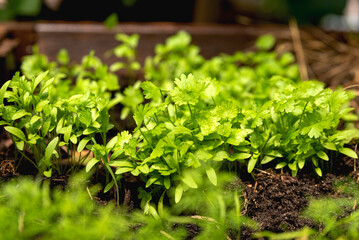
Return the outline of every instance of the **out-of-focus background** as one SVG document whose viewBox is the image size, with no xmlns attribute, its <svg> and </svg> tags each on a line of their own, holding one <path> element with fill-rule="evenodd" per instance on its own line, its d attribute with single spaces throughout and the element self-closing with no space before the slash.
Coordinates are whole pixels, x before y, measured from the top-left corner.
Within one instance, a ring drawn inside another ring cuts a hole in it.
<svg viewBox="0 0 359 240">
<path fill-rule="evenodd" d="M 359 30 L 359 0 L 353 0 L 243 0 L 129 0 L 104 0 L 100 1 L 94 0 L 0 0 L 0 21 L 11 20 L 48 20 L 81 21 L 103 21 L 111 14 L 116 13 L 120 22 L 155 22 L 159 21 L 174 22 L 204 22 L 227 23 L 239 23 L 244 24 L 253 21 L 267 21 L 279 23 L 287 23 L 289 18 L 295 17 L 299 24 L 309 24 L 319 26 L 325 29 L 344 31 L 348 30 L 355 31 Z"/>
<path fill-rule="evenodd" d="M 154 45 L 164 42 L 166 38 L 180 30 L 184 30 L 191 34 L 193 44 L 198 45 L 203 56 L 209 58 L 221 53 L 231 53 L 252 50 L 256 38 L 267 33 L 273 34 L 277 41 L 276 50 L 279 54 L 288 51 L 294 53 L 300 69 L 302 79 L 318 79 L 333 87 L 359 83 L 359 0 L 101 0 L 0 0 L 0 83 L 5 82 L 18 70 L 24 56 L 32 53 L 33 45 L 37 44 L 41 52 L 51 60 L 55 60 L 59 50 L 63 48 L 68 49 L 72 61 L 78 61 L 92 50 L 108 64 L 114 59 L 103 58 L 104 53 L 118 44 L 114 37 L 115 32 L 120 31 L 129 34 L 137 33 L 141 36 L 137 50 L 140 63 L 148 56 L 153 54 Z M 115 27 L 109 30 L 104 25 Z"/>
</svg>

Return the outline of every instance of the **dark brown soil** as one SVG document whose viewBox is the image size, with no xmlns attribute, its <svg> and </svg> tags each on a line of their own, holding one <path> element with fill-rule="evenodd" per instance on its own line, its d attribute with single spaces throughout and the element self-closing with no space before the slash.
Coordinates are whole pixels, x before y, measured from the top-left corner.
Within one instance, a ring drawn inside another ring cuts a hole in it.
<svg viewBox="0 0 359 240">
<path fill-rule="evenodd" d="M 321 178 L 315 175 L 307 173 L 303 173 L 293 178 L 289 173 L 278 173 L 271 169 L 265 170 L 257 170 L 257 174 L 255 174 L 255 180 L 245 182 L 245 188 L 243 193 L 245 202 L 244 205 L 243 214 L 258 222 L 263 231 L 281 232 L 298 230 L 306 226 L 314 228 L 319 228 L 311 220 L 301 217 L 301 213 L 308 204 L 309 197 L 329 196 L 336 197 L 341 196 L 335 189 L 333 183 L 338 180 L 344 180 L 348 175 L 358 180 L 358 167 L 354 168 L 357 162 L 352 159 L 340 155 L 334 165 L 333 173 L 327 174 Z M 243 227 L 241 234 L 240 239 L 251 239 L 251 235 L 254 233 L 253 230 Z"/>
<path fill-rule="evenodd" d="M 334 189 L 332 183 L 336 178 L 333 174 L 328 174 L 322 179 L 314 178 L 311 176 L 306 175 L 298 177 L 292 177 L 287 174 L 279 174 L 269 171 L 264 173 L 264 171 L 256 175 L 255 181 L 246 185 L 244 193 L 245 201 L 245 205 L 243 213 L 259 223 L 262 230 L 277 232 L 292 231 L 300 229 L 305 226 L 315 227 L 314 223 L 307 219 L 299 217 L 301 212 L 308 204 L 308 196 L 317 197 L 323 195 L 334 195 Z M 242 230 L 241 239 L 249 239 L 253 231 L 246 228 Z"/>
</svg>

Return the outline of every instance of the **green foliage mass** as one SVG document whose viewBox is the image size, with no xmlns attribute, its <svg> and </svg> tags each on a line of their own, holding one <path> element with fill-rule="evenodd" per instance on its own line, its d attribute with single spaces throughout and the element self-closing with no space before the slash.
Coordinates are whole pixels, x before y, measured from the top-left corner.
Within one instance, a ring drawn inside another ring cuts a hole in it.
<svg viewBox="0 0 359 240">
<path fill-rule="evenodd" d="M 0 115 L 2 119 L 1 124 L 5 126 L 5 130 L 11 133 L 11 137 L 16 146 L 20 151 L 21 155 L 32 163 L 40 172 L 44 172 L 47 176 L 51 175 L 53 165 L 59 174 L 64 174 L 61 163 L 61 147 L 69 154 L 68 163 L 74 161 L 75 150 L 78 142 L 80 146 L 84 139 L 90 140 L 94 138 L 96 134 L 101 134 L 105 136 L 107 131 L 112 127 L 108 124 L 108 114 L 105 100 L 89 91 L 66 98 L 61 98 L 56 95 L 56 86 L 52 85 L 56 78 L 48 78 L 48 70 L 35 77 L 28 79 L 18 73 L 9 81 L 4 84 L 1 89 Z M 30 159 L 23 151 L 28 147 L 33 153 L 34 159 Z M 80 163 L 85 160 L 80 158 Z M 4 105 L 4 100 L 8 103 Z"/>
<path fill-rule="evenodd" d="M 185 239 L 187 234 L 183 226 L 187 224 L 194 224 L 200 227 L 201 231 L 197 234 L 196 239 L 207 239 L 212 236 L 218 239 L 225 239 L 229 229 L 239 232 L 242 225 L 255 229 L 259 227 L 256 224 L 240 213 L 241 203 L 238 193 L 238 185 L 233 185 L 233 176 L 225 175 L 220 175 L 218 188 L 211 187 L 206 181 L 199 183 L 201 192 L 193 192 L 194 195 L 185 197 L 180 205 L 175 208 L 169 208 L 160 204 L 158 214 L 154 212 L 156 218 L 146 215 L 136 210 L 129 212 L 125 209 L 117 207 L 111 202 L 103 206 L 90 199 L 100 189 L 96 186 L 86 189 L 88 181 L 84 174 L 77 174 L 72 176 L 65 190 L 58 188 L 49 189 L 49 183 L 27 178 L 21 178 L 5 183 L 0 184 L 0 230 L 2 230 L 1 239 L 57 239 L 61 240 L 70 239 L 148 239 L 149 235 L 153 239 Z M 224 196 L 218 193 L 225 191 Z M 149 211 L 154 208 L 150 206 Z"/>
<path fill-rule="evenodd" d="M 181 31 L 155 47 L 155 56 L 148 57 L 142 70 L 146 81 L 136 81 L 136 73 L 141 67 L 136 58 L 136 48 L 139 42 L 139 35 L 116 34 L 116 39 L 122 43 L 108 52 L 120 60 L 109 67 L 92 53 L 83 58 L 81 64 L 71 64 L 66 51 L 60 51 L 57 62 L 51 62 L 37 51 L 31 56 L 26 57 L 22 66 L 24 77 L 18 74 L 0 89 L 2 123 L 11 134 L 18 149 L 23 150 L 27 145 L 36 156 L 36 166 L 49 177 L 54 162 L 61 158 L 60 147 L 66 146 L 67 150 L 75 149 L 80 152 L 86 148 L 93 154 L 93 158 L 87 162 L 86 171 L 104 167 L 107 178 L 106 192 L 114 185 L 118 194 L 120 178 L 125 172 L 137 176 L 146 184 L 140 195 L 145 212 L 158 216 L 157 210 L 150 204 L 155 196 L 167 196 L 178 204 L 186 192 L 199 188 L 200 180 L 193 177 L 191 171 L 198 170 L 213 185 L 217 185 L 219 172 L 237 172 L 244 167 L 250 174 L 257 167 L 272 166 L 278 169 L 286 167 L 295 175 L 303 168 L 310 168 L 320 176 L 329 171 L 338 153 L 357 159 L 356 153 L 347 146 L 358 136 L 358 130 L 346 124 L 339 131 L 338 127 L 343 120 L 352 121 L 357 119 L 349 105 L 352 94 L 341 89 L 333 90 L 316 81 L 303 81 L 299 80 L 298 68 L 291 53 L 277 54 L 273 49 L 275 42 L 273 36 L 265 35 L 256 41 L 257 52 L 237 52 L 233 55 L 223 54 L 206 60 L 200 54 L 199 47 L 192 45 L 190 35 Z M 122 120 L 132 115 L 136 126 L 134 130 L 121 132 L 111 139 L 107 139 L 107 132 L 111 127 L 108 111 L 118 103 L 122 104 Z M 115 71 L 127 71 L 132 84 L 120 92 Z M 56 165 L 59 173 L 61 165 Z"/>
<path fill-rule="evenodd" d="M 48 90 L 52 91 L 51 96 L 56 99 L 69 98 L 74 95 L 85 93 L 87 91 L 105 100 L 108 109 L 109 109 L 118 103 L 122 97 L 117 93 L 114 98 L 112 95 L 114 91 L 118 91 L 120 88 L 117 75 L 110 71 L 108 66 L 101 61 L 97 56 L 96 58 L 94 51 L 92 51 L 87 55 L 82 58 L 81 64 L 75 64 L 70 62 L 70 57 L 65 49 L 58 52 L 57 61 L 50 62 L 46 56 L 39 53 L 37 46 L 34 46 L 32 55 L 25 56 L 22 63 L 21 68 L 22 73 L 29 79 L 33 78 L 45 71 L 49 72 L 45 79 L 45 80 L 54 78 L 52 85 L 53 87 Z"/>
<path fill-rule="evenodd" d="M 150 82 L 143 82 L 145 98 L 156 100 L 147 104 L 138 106 L 134 114 L 137 127 L 131 136 L 127 131 L 119 134 L 111 165 L 117 167 L 116 174 L 130 172 L 135 176 L 139 175 L 146 180 L 146 187 L 155 186 L 152 191 L 156 191 L 159 186 L 164 189 L 176 188 L 175 201 L 179 202 L 183 192 L 191 188 L 197 188 L 197 183 L 191 176 L 183 173 L 186 169 L 195 169 L 200 168 L 206 171 L 209 181 L 216 185 L 216 173 L 229 164 L 229 171 L 234 171 L 238 163 L 246 165 L 249 173 L 255 168 L 274 161 L 276 169 L 288 166 L 294 175 L 307 164 L 321 176 L 323 168 L 330 168 L 330 159 L 331 151 L 338 151 L 349 156 L 356 158 L 355 152 L 343 146 L 358 134 L 356 129 L 336 130 L 340 120 L 351 109 L 344 106 L 349 97 L 344 91 L 325 89 L 322 83 L 313 81 L 295 82 L 285 78 L 276 76 L 269 79 L 271 85 L 278 86 L 264 104 L 241 105 L 235 98 L 224 98 L 212 79 L 196 78 L 192 75 L 182 75 L 180 79 L 176 79 L 174 89 L 165 92 Z M 211 94 L 219 91 L 218 95 Z M 162 100 L 157 100 L 160 95 Z"/>
<path fill-rule="evenodd" d="M 164 217 L 163 221 L 158 221 L 149 216 L 145 216 L 136 212 L 128 213 L 123 209 L 115 208 L 114 204 L 110 202 L 105 206 L 98 205 L 95 201 L 91 199 L 89 194 L 95 194 L 97 186 L 88 191 L 86 191 L 86 179 L 83 174 L 72 177 L 65 190 L 56 189 L 50 189 L 47 182 L 43 183 L 26 178 L 19 179 L 0 185 L 0 219 L 1 239 L 57 239 L 61 240 L 70 239 L 147 239 L 148 235 L 156 239 L 167 239 L 164 233 L 176 239 L 182 239 L 185 235 L 185 231 L 181 228 L 171 229 L 173 223 Z M 134 226 L 141 227 L 139 231 L 134 230 Z"/>
</svg>

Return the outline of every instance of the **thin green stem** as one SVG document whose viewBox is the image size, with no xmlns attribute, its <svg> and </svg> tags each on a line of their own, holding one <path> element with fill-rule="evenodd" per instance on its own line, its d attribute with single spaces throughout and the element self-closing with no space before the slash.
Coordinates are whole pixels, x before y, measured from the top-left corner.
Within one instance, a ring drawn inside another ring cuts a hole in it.
<svg viewBox="0 0 359 240">
<path fill-rule="evenodd" d="M 217 105 L 215 100 L 213 96 L 211 97 L 213 102 L 215 106 Z"/>
<path fill-rule="evenodd" d="M 197 123 L 195 117 L 189 104 L 186 105 L 188 106 L 190 113 L 193 124 L 193 125 L 194 130 L 197 126 Z"/>
<path fill-rule="evenodd" d="M 155 117 L 156 125 L 160 124 L 159 123 L 159 122 L 156 112 L 154 115 Z"/>
<path fill-rule="evenodd" d="M 106 160 L 105 165 L 108 170 L 108 171 L 112 177 L 115 185 L 116 195 L 116 204 L 119 205 L 119 187 L 115 176 L 111 168 L 108 164 Z"/>
<path fill-rule="evenodd" d="M 57 160 L 58 163 L 53 165 L 55 165 L 55 168 L 58 173 L 58 174 L 62 174 L 62 156 L 60 146 L 59 148 L 57 145 L 56 150 L 59 154 L 59 158 Z M 51 157 L 50 160 L 51 162 Z"/>
<path fill-rule="evenodd" d="M 165 100 L 162 89 L 160 89 L 160 92 L 163 103 Z"/>
<path fill-rule="evenodd" d="M 214 209 L 215 207 L 215 206 L 208 196 L 205 192 L 206 191 L 202 190 L 203 195 L 205 196 L 208 201 L 212 206 Z"/>
<path fill-rule="evenodd" d="M 280 122 L 281 132 L 284 133 L 285 131 L 285 127 L 282 113 L 280 111 L 280 116 L 279 120 Z"/>
<path fill-rule="evenodd" d="M 151 142 L 149 141 L 141 129 L 140 127 L 139 130 L 142 135 L 147 142 L 150 146 L 152 150 L 154 149 Z"/>
<path fill-rule="evenodd" d="M 170 117 L 168 112 L 165 111 L 165 115 L 168 120 L 170 121 L 173 126 L 175 126 L 174 122 L 172 121 Z"/>
<path fill-rule="evenodd" d="M 41 159 L 41 155 L 40 157 L 39 151 L 37 147 L 37 145 L 33 145 L 35 146 L 29 146 L 33 153 L 36 161 L 40 161 Z"/>
<path fill-rule="evenodd" d="M 117 182 L 116 177 L 108 163 L 108 157 L 109 153 L 107 149 L 105 150 L 105 154 L 102 159 L 104 164 L 108 171 L 106 171 L 106 184 L 108 181 L 108 173 L 110 174 L 113 179 L 115 185 L 116 195 L 116 204 L 119 205 L 119 187 Z M 106 145 L 107 139 L 106 133 L 105 131 L 102 133 L 101 134 L 104 146 Z"/>
<path fill-rule="evenodd" d="M 263 159 L 264 156 L 263 151 L 268 143 L 269 139 L 270 141 L 271 135 L 269 132 L 268 137 L 265 143 L 261 149 L 260 152 L 259 161 L 258 161 L 260 165 L 262 159 Z"/>
<path fill-rule="evenodd" d="M 115 119 L 114 114 L 114 109 L 112 108 L 108 111 L 112 112 L 109 114 L 111 123 L 113 124 L 116 129 L 120 132 L 123 130 L 121 126 L 117 120 Z"/>
<path fill-rule="evenodd" d="M 34 161 L 33 161 L 28 157 L 21 151 L 18 151 L 22 156 L 23 157 L 26 159 L 35 166 L 37 170 L 41 170 L 40 169 Z"/>
<path fill-rule="evenodd" d="M 165 114 L 167 118 L 172 124 L 174 127 L 175 125 L 171 119 L 169 113 L 168 107 L 167 106 L 166 111 L 164 111 Z M 165 99 L 163 94 L 163 90 L 160 89 L 160 91 L 161 97 L 163 102 L 165 102 Z"/>
<path fill-rule="evenodd" d="M 88 153 L 83 157 L 82 157 L 80 152 L 80 157 L 78 158 L 80 158 L 79 162 L 79 166 L 81 166 L 85 161 L 87 159 L 91 152 L 89 150 Z"/>
<path fill-rule="evenodd" d="M 176 103 L 174 106 L 175 108 L 175 120 L 179 119 L 178 118 L 178 111 Z"/>
<path fill-rule="evenodd" d="M 307 106 L 309 102 L 308 100 L 305 105 L 302 113 L 300 117 L 299 124 L 302 122 L 302 119 L 305 112 Z"/>
</svg>

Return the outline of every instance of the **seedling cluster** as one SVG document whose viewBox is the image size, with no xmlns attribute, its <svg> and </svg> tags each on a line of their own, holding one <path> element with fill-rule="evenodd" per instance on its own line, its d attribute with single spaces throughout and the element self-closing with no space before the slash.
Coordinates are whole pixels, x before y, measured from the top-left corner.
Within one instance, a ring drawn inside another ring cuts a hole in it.
<svg viewBox="0 0 359 240">
<path fill-rule="evenodd" d="M 303 81 L 299 79 L 298 68 L 291 53 L 277 54 L 273 49 L 276 40 L 270 35 L 261 36 L 256 43 L 257 52 L 237 52 L 232 55 L 223 54 L 207 60 L 200 55 L 199 47 L 191 45 L 191 36 L 182 31 L 167 39 L 166 43 L 156 45 L 154 57 L 148 57 L 143 67 L 136 59 L 136 49 L 139 39 L 138 35 L 117 34 L 115 38 L 122 43 L 108 52 L 120 60 L 108 67 L 92 52 L 83 58 L 81 64 L 71 64 L 66 50 L 59 51 L 57 62 L 51 62 L 34 47 L 34 54 L 25 58 L 21 68 L 23 76 L 19 72 L 0 88 L 0 122 L 9 133 L 18 150 L 20 159 L 29 161 L 38 169 L 39 173 L 49 177 L 55 172 L 60 175 L 79 169 L 84 165 L 87 172 L 103 169 L 106 173 L 105 193 L 114 187 L 119 201 L 119 191 L 123 174 L 131 174 L 144 183 L 139 195 L 143 210 L 157 219 L 165 215 L 163 208 L 165 196 L 172 202 L 180 204 L 186 200 L 186 193 L 201 188 L 208 182 L 214 186 L 219 185 L 220 174 L 229 173 L 237 174 L 244 169 L 251 174 L 255 168 L 289 169 L 293 177 L 305 168 L 320 176 L 330 171 L 339 153 L 357 159 L 356 153 L 348 146 L 359 134 L 351 122 L 357 120 L 348 103 L 355 95 L 341 89 L 334 90 L 326 88 L 324 84 L 315 80 Z M 107 132 L 119 125 L 110 113 L 121 107 L 121 119 L 134 120 L 134 125 L 120 131 L 110 139 Z M 218 217 L 213 211 L 216 226 L 225 226 L 227 222 L 225 215 L 225 199 L 219 194 L 213 201 L 220 210 Z M 126 71 L 132 84 L 120 92 L 117 70 Z M 229 201 L 237 207 L 230 210 L 234 219 L 240 215 L 240 205 L 236 196 Z M 144 74 L 144 81 L 137 81 L 136 72 L 141 70 Z M 24 151 L 30 152 L 33 157 L 28 157 Z M 242 223 L 236 219 L 238 227 Z"/>
</svg>

